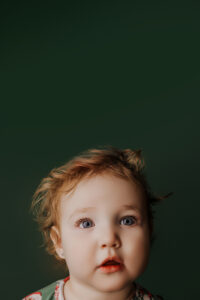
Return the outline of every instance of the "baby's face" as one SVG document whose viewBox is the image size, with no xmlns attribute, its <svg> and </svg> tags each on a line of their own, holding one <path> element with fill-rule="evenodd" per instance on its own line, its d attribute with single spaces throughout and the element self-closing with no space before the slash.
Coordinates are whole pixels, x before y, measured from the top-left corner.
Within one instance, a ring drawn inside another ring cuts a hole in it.
<svg viewBox="0 0 200 300">
<path fill-rule="evenodd" d="M 91 178 L 82 180 L 71 195 L 63 195 L 61 198 L 61 208 L 60 225 L 61 243 L 60 248 L 63 249 L 64 257 L 68 266 L 71 280 L 76 284 L 91 287 L 96 290 L 103 292 L 109 292 L 119 290 L 126 286 L 136 279 L 144 270 L 147 264 L 148 260 L 150 245 L 150 235 L 148 223 L 146 204 L 143 192 L 138 186 L 125 180 L 113 176 L 109 174 L 102 174 Z M 105 259 L 114 256 L 120 260 L 121 264 L 117 266 L 99 267 Z"/>
</svg>

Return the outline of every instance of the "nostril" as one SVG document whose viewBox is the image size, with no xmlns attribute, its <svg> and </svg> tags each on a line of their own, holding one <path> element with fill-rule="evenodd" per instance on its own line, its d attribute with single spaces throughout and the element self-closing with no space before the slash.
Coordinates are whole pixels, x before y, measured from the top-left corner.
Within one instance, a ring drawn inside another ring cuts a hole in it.
<svg viewBox="0 0 200 300">
<path fill-rule="evenodd" d="M 104 243 L 100 246 L 103 248 L 107 247 L 111 247 L 118 248 L 120 246 L 120 242 L 116 242 L 112 243 L 113 242 L 110 243 L 109 241 L 108 243 Z"/>
</svg>

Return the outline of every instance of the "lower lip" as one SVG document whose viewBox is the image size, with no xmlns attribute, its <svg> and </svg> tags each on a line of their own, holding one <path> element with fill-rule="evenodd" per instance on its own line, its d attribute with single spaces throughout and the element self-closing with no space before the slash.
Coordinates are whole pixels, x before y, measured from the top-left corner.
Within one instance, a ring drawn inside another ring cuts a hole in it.
<svg viewBox="0 0 200 300">
<path fill-rule="evenodd" d="M 124 265 L 121 264 L 117 265 L 113 265 L 101 266 L 100 269 L 103 273 L 111 273 L 116 272 L 122 270 L 123 266 Z"/>
</svg>

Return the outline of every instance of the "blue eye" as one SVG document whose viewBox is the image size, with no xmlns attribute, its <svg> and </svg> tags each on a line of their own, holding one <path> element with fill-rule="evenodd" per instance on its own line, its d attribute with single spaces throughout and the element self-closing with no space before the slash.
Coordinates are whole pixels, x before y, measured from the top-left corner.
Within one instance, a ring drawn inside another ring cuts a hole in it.
<svg viewBox="0 0 200 300">
<path fill-rule="evenodd" d="M 87 219 L 80 219 L 78 222 L 78 226 L 80 226 L 82 228 L 89 228 L 93 226 L 93 222 L 91 220 Z"/>
<path fill-rule="evenodd" d="M 127 216 L 123 218 L 121 219 L 123 220 L 121 220 L 123 224 L 121 225 L 129 225 L 127 226 L 133 225 L 136 221 L 135 217 L 131 216 Z"/>
</svg>

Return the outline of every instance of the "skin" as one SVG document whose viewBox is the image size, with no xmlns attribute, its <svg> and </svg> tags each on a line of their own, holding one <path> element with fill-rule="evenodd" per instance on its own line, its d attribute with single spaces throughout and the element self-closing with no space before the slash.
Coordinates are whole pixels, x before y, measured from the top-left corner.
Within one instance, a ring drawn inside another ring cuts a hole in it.
<svg viewBox="0 0 200 300">
<path fill-rule="evenodd" d="M 134 183 L 114 176 L 106 173 L 89 178 L 84 179 L 79 183 L 74 191 L 70 195 L 63 194 L 60 203 L 60 218 L 59 222 L 60 230 L 55 227 L 52 228 L 52 238 L 55 243 L 56 250 L 59 256 L 65 259 L 70 273 L 70 280 L 67 281 L 64 287 L 65 300 L 76 300 L 81 299 L 86 300 L 123 300 L 127 299 L 134 294 L 134 287 L 133 282 L 138 276 L 142 274 L 148 262 L 150 247 L 150 233 L 147 215 L 146 203 L 143 191 L 139 186 Z M 122 260 L 124 265 L 123 269 L 112 273 L 104 274 L 98 266 L 109 256 L 117 256 Z M 124 208 L 123 205 L 131 205 L 135 208 Z M 90 210 L 85 208 L 92 207 Z M 86 209 L 81 212 L 80 209 Z"/>
</svg>

